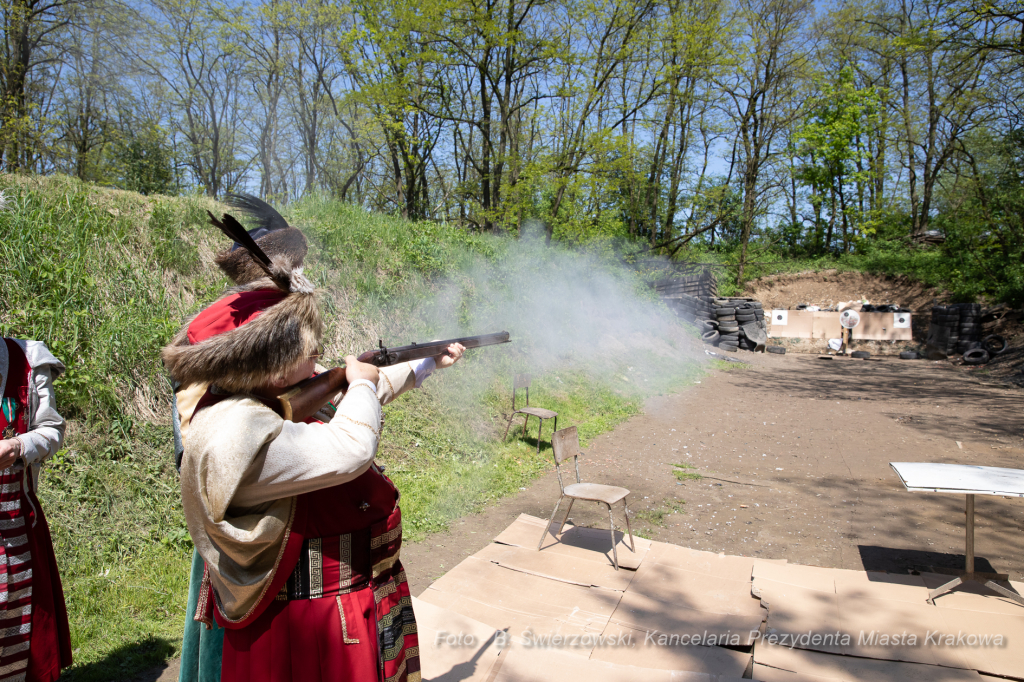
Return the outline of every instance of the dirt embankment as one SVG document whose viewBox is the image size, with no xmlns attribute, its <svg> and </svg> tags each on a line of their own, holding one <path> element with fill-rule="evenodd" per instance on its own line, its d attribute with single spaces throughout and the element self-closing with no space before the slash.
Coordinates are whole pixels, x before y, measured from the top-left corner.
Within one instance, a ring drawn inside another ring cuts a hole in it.
<svg viewBox="0 0 1024 682">
<path fill-rule="evenodd" d="M 945 300 L 943 292 L 904 277 L 889 277 L 857 272 L 838 272 L 834 270 L 769 276 L 749 282 L 744 291 L 744 296 L 753 297 L 762 303 L 766 309 L 793 309 L 802 304 L 815 305 L 826 308 L 851 300 L 866 300 L 873 304 L 897 304 L 916 312 L 930 312 L 931 307 Z"/>
</svg>

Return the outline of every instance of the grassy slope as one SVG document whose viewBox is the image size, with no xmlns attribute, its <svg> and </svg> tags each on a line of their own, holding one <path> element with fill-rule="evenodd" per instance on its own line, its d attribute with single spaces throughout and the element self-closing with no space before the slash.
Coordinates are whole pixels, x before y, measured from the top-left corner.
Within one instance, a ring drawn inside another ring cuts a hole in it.
<svg viewBox="0 0 1024 682">
<path fill-rule="evenodd" d="M 159 367 L 158 352 L 184 317 L 212 299 L 227 282 L 207 262 L 223 240 L 202 223 L 212 203 L 202 198 L 152 198 L 91 187 L 66 178 L 29 179 L 0 176 L 12 206 L 0 216 L 0 334 L 44 340 L 69 369 L 57 385 L 59 410 L 70 420 L 66 446 L 43 471 L 41 496 L 53 534 L 71 620 L 76 662 L 68 680 L 120 679 L 175 654 L 180 644 L 191 548 L 183 520 L 171 456 L 167 382 Z M 402 489 L 407 531 L 412 540 L 444 527 L 450 519 L 517 489 L 549 465 L 549 453 L 535 454 L 535 440 L 500 439 L 508 400 L 507 377 L 530 366 L 520 349 L 506 347 L 467 358 L 458 371 L 436 375 L 425 387 L 389 407 L 381 456 Z M 500 280 L 508 243 L 436 225 L 415 225 L 314 198 L 293 208 L 321 253 L 306 268 L 328 290 L 324 302 L 330 321 L 330 352 L 337 356 L 368 347 L 380 335 L 432 333 L 431 323 L 412 315 L 447 282 L 460 281 L 464 296 L 456 312 L 469 331 L 486 316 L 488 302 L 465 293 L 475 285 L 465 270 L 486 263 Z M 561 413 L 560 426 L 578 425 L 584 441 L 639 412 L 645 395 L 674 389 L 696 372 L 692 364 L 660 360 L 606 368 L 601 381 L 581 365 L 569 363 L 536 377 L 530 398 Z"/>
</svg>

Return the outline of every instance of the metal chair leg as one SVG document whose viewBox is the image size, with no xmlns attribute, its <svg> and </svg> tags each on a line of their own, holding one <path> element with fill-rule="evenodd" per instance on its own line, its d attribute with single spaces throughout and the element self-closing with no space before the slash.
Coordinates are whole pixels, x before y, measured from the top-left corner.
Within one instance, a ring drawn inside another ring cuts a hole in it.
<svg viewBox="0 0 1024 682">
<path fill-rule="evenodd" d="M 522 437 L 525 438 L 526 434 L 527 425 L 529 417 L 529 415 L 525 415 L 524 422 Z"/>
<path fill-rule="evenodd" d="M 507 437 L 507 435 L 511 425 L 514 419 L 515 413 L 513 413 L 510 417 L 507 424 L 505 434 L 504 432 L 503 438 L 503 442 Z"/>
<path fill-rule="evenodd" d="M 539 453 L 541 446 L 541 437 L 544 418 L 539 418 L 538 438 L 537 447 L 537 453 Z"/>
<path fill-rule="evenodd" d="M 556 534 L 556 536 L 561 534 L 565 523 L 566 523 L 570 513 L 571 513 L 571 509 L 574 502 L 575 498 L 570 498 L 570 504 Z"/>
<path fill-rule="evenodd" d="M 635 553 L 635 547 L 634 540 L 632 535 L 629 517 L 628 512 L 628 506 L 626 502 L 626 498 L 623 498 L 624 506 L 624 513 L 626 521 L 627 528 L 629 533 L 630 541 L 630 546 L 631 550 Z"/>
<path fill-rule="evenodd" d="M 554 517 L 557 511 L 564 496 L 561 496 L 557 502 L 555 508 L 554 508 L 548 523 L 546 524 L 537 547 L 537 550 L 540 551 Z"/>
<path fill-rule="evenodd" d="M 619 570 L 619 566 L 617 560 L 617 552 L 613 518 L 611 506 L 607 504 L 610 524 L 610 529 L 612 545 L 613 558 L 615 570 Z"/>
</svg>

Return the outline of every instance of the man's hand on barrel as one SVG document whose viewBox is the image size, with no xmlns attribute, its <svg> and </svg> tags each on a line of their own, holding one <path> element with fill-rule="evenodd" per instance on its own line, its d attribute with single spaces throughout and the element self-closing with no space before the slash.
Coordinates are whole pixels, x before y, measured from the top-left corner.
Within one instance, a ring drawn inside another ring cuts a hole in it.
<svg viewBox="0 0 1024 682">
<path fill-rule="evenodd" d="M 447 352 L 434 357 L 437 368 L 448 368 L 455 364 L 462 356 L 466 348 L 461 343 L 453 343 L 447 347 Z"/>
</svg>

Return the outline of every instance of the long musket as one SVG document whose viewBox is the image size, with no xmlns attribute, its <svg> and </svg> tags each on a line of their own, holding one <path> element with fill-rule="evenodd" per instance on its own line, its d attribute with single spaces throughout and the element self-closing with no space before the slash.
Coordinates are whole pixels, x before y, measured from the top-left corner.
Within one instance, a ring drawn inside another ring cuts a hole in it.
<svg viewBox="0 0 1024 682">
<path fill-rule="evenodd" d="M 329 369 L 325 372 L 300 382 L 278 397 L 282 407 L 282 415 L 287 421 L 300 422 L 319 412 L 337 393 L 347 390 L 348 383 L 344 366 Z M 445 354 L 449 345 L 458 343 L 469 349 L 511 342 L 508 331 L 489 334 L 423 343 L 415 343 L 405 346 L 387 348 L 380 339 L 378 349 L 365 352 L 358 356 L 359 361 L 383 367 Z"/>
</svg>

